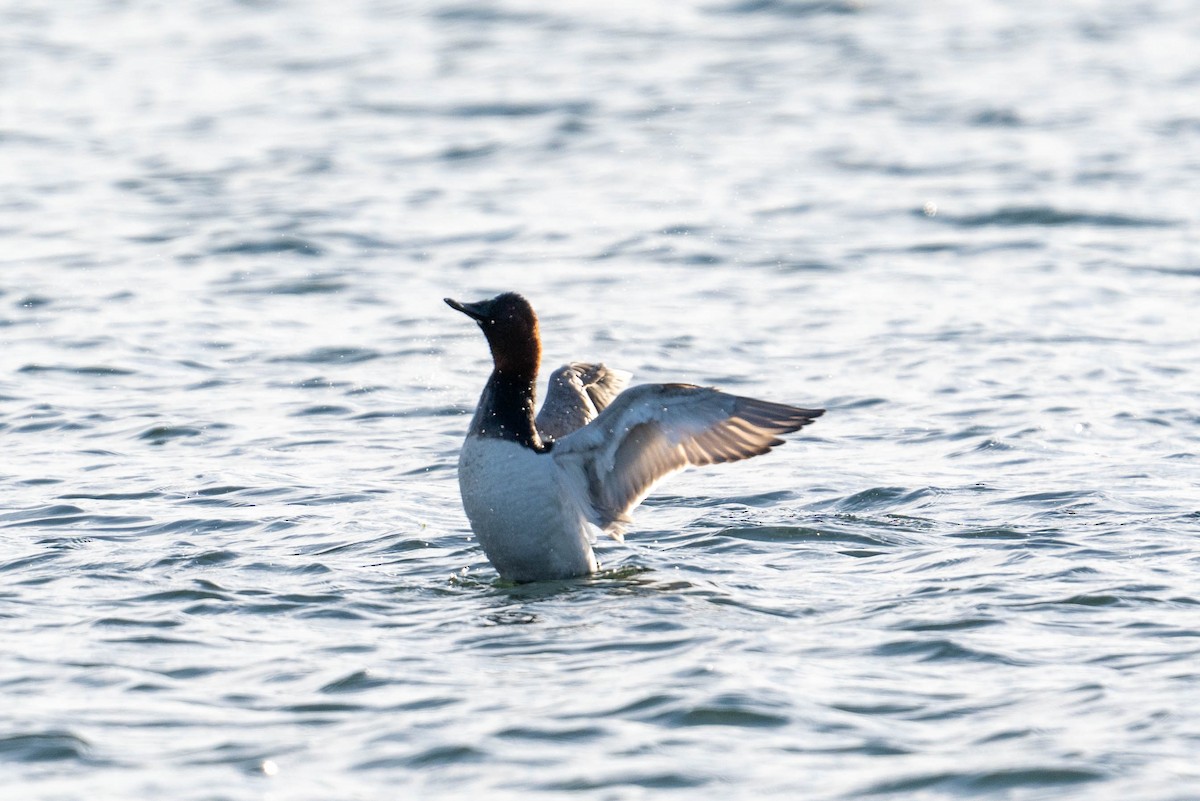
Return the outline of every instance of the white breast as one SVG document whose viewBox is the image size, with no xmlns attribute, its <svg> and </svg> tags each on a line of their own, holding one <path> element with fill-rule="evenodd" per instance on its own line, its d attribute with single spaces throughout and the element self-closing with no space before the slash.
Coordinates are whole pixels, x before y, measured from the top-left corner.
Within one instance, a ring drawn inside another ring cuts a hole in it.
<svg viewBox="0 0 1200 801">
<path fill-rule="evenodd" d="M 461 451 L 459 463 L 459 483 L 465 511 L 473 529 L 488 557 L 502 577 L 517 581 L 549 580 L 585 575 L 595 571 L 596 564 L 590 543 L 587 524 L 575 498 L 563 485 L 561 470 L 549 454 L 541 454 L 514 442 L 492 438 L 468 437 Z"/>
</svg>

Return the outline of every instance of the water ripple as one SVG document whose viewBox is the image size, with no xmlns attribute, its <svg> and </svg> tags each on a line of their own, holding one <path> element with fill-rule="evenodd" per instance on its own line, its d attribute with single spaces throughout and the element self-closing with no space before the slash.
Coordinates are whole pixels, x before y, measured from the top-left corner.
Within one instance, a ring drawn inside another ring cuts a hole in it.
<svg viewBox="0 0 1200 801">
<path fill-rule="evenodd" d="M 281 363 L 320 364 L 354 364 L 380 358 L 382 354 L 378 351 L 369 348 L 349 347 L 334 347 L 330 346 L 315 348 L 306 352 L 272 359 L 272 361 Z"/>
<path fill-rule="evenodd" d="M 91 762 L 92 747 L 86 740 L 69 732 L 57 731 L 17 734 L 0 737 L 0 761 L 28 763 L 36 763 L 70 761 Z"/>
<path fill-rule="evenodd" d="M 906 778 L 887 780 L 866 788 L 862 792 L 867 795 L 904 794 L 937 788 L 957 794 L 973 795 L 983 792 L 1046 788 L 1062 788 L 1099 781 L 1107 777 L 1103 772 L 1084 769 L 1060 767 L 1024 767 L 998 770 L 954 771 L 914 775 Z"/>
<path fill-rule="evenodd" d="M 1015 226 L 1092 226 L 1114 228 L 1164 228 L 1178 226 L 1178 221 L 1159 218 L 1134 216 L 1117 213 L 1106 213 L 1065 210 L 1047 206 L 1007 206 L 994 211 L 964 215 L 951 215 L 939 212 L 934 219 L 960 227 Z"/>
</svg>

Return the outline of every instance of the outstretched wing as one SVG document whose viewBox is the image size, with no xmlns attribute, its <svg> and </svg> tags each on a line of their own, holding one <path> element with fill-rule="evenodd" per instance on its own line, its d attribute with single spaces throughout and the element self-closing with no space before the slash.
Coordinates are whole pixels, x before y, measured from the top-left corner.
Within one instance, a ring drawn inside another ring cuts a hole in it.
<svg viewBox="0 0 1200 801">
<path fill-rule="evenodd" d="M 536 426 L 542 439 L 554 441 L 588 424 L 625 388 L 631 376 L 628 372 L 612 369 L 602 364 L 572 363 L 561 367 L 551 373 L 546 397 L 536 419 Z"/>
<path fill-rule="evenodd" d="M 626 390 L 591 423 L 556 442 L 551 454 L 573 478 L 578 492 L 587 491 L 586 508 L 595 512 L 592 522 L 619 537 L 620 526 L 658 480 L 683 468 L 739 460 L 761 454 L 784 442 L 777 436 L 800 429 L 824 413 L 823 409 L 806 409 L 728 394 L 714 389 L 682 384 L 649 384 Z"/>
</svg>

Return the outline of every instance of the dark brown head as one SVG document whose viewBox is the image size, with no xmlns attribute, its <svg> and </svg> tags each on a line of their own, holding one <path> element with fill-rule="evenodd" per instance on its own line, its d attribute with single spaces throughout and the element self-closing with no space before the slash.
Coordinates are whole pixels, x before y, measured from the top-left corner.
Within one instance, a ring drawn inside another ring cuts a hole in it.
<svg viewBox="0 0 1200 801">
<path fill-rule="evenodd" d="M 527 373 L 532 377 L 536 376 L 540 357 L 540 340 L 537 318 L 531 306 L 525 298 L 516 293 L 508 292 L 487 300 L 471 303 L 462 303 L 449 298 L 444 299 L 449 306 L 469 316 L 477 322 L 485 335 L 492 353 L 496 371 L 502 373 Z"/>
</svg>

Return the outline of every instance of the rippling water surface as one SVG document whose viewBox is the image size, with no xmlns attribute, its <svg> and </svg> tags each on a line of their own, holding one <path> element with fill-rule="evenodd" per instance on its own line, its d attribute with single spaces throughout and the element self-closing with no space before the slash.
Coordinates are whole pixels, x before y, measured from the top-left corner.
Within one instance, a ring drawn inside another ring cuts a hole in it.
<svg viewBox="0 0 1200 801">
<path fill-rule="evenodd" d="M 0 205 L 0 688 L 0 785 L 7 798 L 333 799 L 420 798 L 1200 799 L 1200 558 L 1200 259 L 1200 21 L 1191 2 L 952 2 L 408 3 L 306 0 L 40 3 L 0 1 L 0 164 L 6 177 Z M 456 495 L 456 452 L 489 364 L 479 332 L 439 299 L 477 299 L 504 289 L 522 290 L 541 312 L 547 363 L 600 358 L 645 380 L 686 380 L 830 411 L 768 458 L 674 477 L 640 509 L 627 543 L 600 546 L 605 571 L 590 581 L 502 585 L 470 536 Z"/>
</svg>

